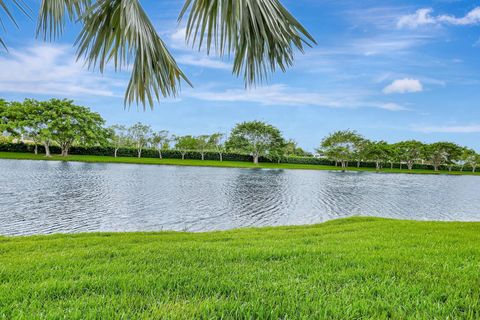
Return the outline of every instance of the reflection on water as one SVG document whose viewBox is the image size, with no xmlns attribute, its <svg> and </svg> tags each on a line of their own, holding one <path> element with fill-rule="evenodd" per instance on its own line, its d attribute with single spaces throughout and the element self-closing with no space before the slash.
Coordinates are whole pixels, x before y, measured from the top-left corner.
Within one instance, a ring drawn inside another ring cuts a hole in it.
<svg viewBox="0 0 480 320">
<path fill-rule="evenodd" d="M 109 164 L 96 164 L 64 162 L 0 160 L 0 234 L 13 235 L 105 231 L 136 231 L 181 230 L 197 231 L 218 230 L 252 226 L 306 224 L 322 222 L 330 219 L 355 215 L 365 215 L 424 220 L 443 220 L 480 221 L 480 178 L 469 176 L 446 176 L 314 171 L 290 170 L 260 170 Z"/>
</svg>

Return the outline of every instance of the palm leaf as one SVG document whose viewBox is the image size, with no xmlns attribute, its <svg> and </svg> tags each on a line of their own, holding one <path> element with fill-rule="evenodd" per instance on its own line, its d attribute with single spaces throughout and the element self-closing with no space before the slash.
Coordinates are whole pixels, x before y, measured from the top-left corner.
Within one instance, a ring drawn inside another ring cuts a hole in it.
<svg viewBox="0 0 480 320">
<path fill-rule="evenodd" d="M 37 36 L 43 33 L 43 38 L 52 40 L 58 38 L 63 32 L 67 18 L 71 21 L 76 21 L 84 14 L 86 10 L 91 4 L 92 0 L 42 0 L 40 7 L 37 28 Z"/>
<path fill-rule="evenodd" d="M 61 34 L 67 16 L 72 20 L 80 20 L 84 26 L 75 43 L 78 47 L 78 58 L 84 57 L 89 68 L 97 68 L 103 73 L 108 63 L 112 61 L 116 70 L 132 64 L 132 72 L 125 96 L 125 103 L 131 104 L 133 102 L 152 105 L 155 97 L 159 101 L 160 96 L 167 97 L 177 96 L 182 79 L 191 85 L 186 76 L 180 69 L 163 42 L 158 35 L 138 0 L 43 0 L 40 13 L 38 32 L 43 33 L 44 37 L 54 38 Z"/>
<path fill-rule="evenodd" d="M 278 0 L 187 0 L 179 16 L 179 22 L 189 12 L 186 29 L 186 40 L 194 46 L 198 45 L 199 50 L 205 47 L 209 55 L 213 47 L 220 56 L 233 54 L 234 58 L 233 73 L 239 76 L 242 72 L 246 86 L 253 85 L 266 79 L 270 72 L 274 72 L 278 68 L 284 71 L 293 64 L 294 47 L 303 52 L 304 45 L 310 46 L 316 43 L 312 36 L 307 31 L 282 5 Z"/>
<path fill-rule="evenodd" d="M 28 17 L 30 17 L 30 11 L 31 13 L 29 6 L 22 0 L 11 0 L 10 2 L 18 9 L 24 14 Z M 18 28 L 18 25 L 14 17 L 10 8 L 7 4 L 5 0 L 0 0 L 0 9 L 4 12 L 14 25 Z M 0 45 L 6 50 L 8 50 L 6 45 L 2 38 L 0 36 Z M 1 16 L 0 17 L 0 25 L 4 31 L 5 30 L 6 30 L 4 22 Z"/>
</svg>

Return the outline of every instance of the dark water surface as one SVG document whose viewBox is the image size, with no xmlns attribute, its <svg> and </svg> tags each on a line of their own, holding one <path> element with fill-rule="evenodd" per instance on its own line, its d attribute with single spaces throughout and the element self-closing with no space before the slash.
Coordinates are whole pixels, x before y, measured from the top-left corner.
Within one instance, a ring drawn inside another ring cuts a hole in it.
<svg viewBox="0 0 480 320">
<path fill-rule="evenodd" d="M 362 172 L 338 172 L 322 171 L 242 169 L 137 165 L 127 164 L 96 164 L 68 162 L 0 160 L 0 235 L 18 235 L 104 231 L 143 231 L 176 230 L 200 231 L 229 229 L 242 227 L 305 224 L 317 223 L 336 218 L 358 215 L 424 220 L 480 221 L 480 177 L 391 174 L 382 174 Z"/>
</svg>

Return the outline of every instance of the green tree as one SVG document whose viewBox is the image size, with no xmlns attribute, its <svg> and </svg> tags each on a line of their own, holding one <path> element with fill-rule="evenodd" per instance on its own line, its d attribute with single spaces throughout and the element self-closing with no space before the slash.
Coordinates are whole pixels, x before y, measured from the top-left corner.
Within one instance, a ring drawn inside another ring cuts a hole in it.
<svg viewBox="0 0 480 320">
<path fill-rule="evenodd" d="M 456 164 L 460 167 L 460 171 L 463 171 L 466 164 L 468 164 L 469 159 L 476 154 L 474 150 L 466 147 L 463 147 L 460 155 L 456 162 Z"/>
<path fill-rule="evenodd" d="M 9 110 L 10 104 L 6 101 L 4 99 L 0 99 L 0 133 L 4 133 L 8 132 L 9 129 L 11 124 L 10 121 L 9 114 Z"/>
<path fill-rule="evenodd" d="M 267 156 L 270 160 L 275 161 L 279 163 L 286 159 L 288 155 L 287 145 L 286 141 L 282 139 L 277 142 L 273 148 L 268 152 Z"/>
<path fill-rule="evenodd" d="M 16 138 L 20 137 L 24 133 L 25 129 L 24 129 L 26 117 L 25 113 L 25 109 L 23 104 L 18 102 L 7 102 L 4 100 L 0 100 L 0 131 L 8 133 L 11 136 Z"/>
<path fill-rule="evenodd" d="M 355 150 L 354 148 L 354 153 L 353 155 L 357 162 L 357 168 L 359 168 L 361 164 L 361 162 L 366 160 L 367 158 L 367 148 L 370 142 L 369 140 L 363 137 L 359 136 L 359 138 L 354 142 Z"/>
<path fill-rule="evenodd" d="M 130 139 L 128 133 L 128 128 L 124 125 L 114 125 L 110 127 L 109 128 L 109 140 L 114 149 L 114 157 L 117 157 L 118 149 L 126 147 L 130 145 Z"/>
<path fill-rule="evenodd" d="M 195 137 L 196 142 L 195 147 L 194 149 L 199 151 L 198 152 L 201 154 L 201 158 L 202 162 L 205 158 L 205 155 L 207 151 L 211 150 L 213 147 L 211 144 L 210 135 L 201 135 L 197 137 Z"/>
<path fill-rule="evenodd" d="M 387 142 L 383 141 L 376 141 L 374 142 L 370 142 L 366 145 L 365 150 L 365 154 L 368 160 L 375 162 L 377 171 L 383 169 L 383 163 L 389 159 L 391 150 L 390 146 Z"/>
<path fill-rule="evenodd" d="M 397 144 L 390 144 L 388 145 L 387 160 L 386 158 L 387 161 L 390 165 L 390 169 L 392 169 L 394 168 L 394 164 L 402 160 L 400 160 L 400 156 L 401 157 L 399 149 Z M 401 170 L 401 166 L 400 164 L 400 168 Z"/>
<path fill-rule="evenodd" d="M 251 155 L 255 164 L 258 164 L 260 157 L 266 155 L 282 145 L 284 142 L 281 132 L 275 127 L 262 121 L 251 121 L 249 122 L 244 122 L 236 125 L 232 131 L 229 139 L 227 142 L 227 149 L 243 153 L 247 153 Z"/>
<path fill-rule="evenodd" d="M 449 171 L 452 171 L 453 167 L 458 164 L 458 162 L 462 157 L 463 152 L 464 148 L 463 147 L 456 144 L 455 143 L 447 142 L 444 146 L 447 151 L 447 158 L 446 162 Z"/>
<path fill-rule="evenodd" d="M 19 118 L 13 121 L 19 130 L 20 135 L 25 136 L 32 140 L 34 143 L 34 153 L 38 155 L 38 145 L 42 143 L 43 140 L 49 140 L 50 136 L 47 132 L 42 131 L 47 128 L 47 124 L 52 120 L 46 117 L 47 113 L 46 112 L 39 102 L 33 99 L 27 99 L 22 103 L 13 103 L 12 108 L 17 109 Z M 50 156 L 49 148 L 46 146 L 48 156 Z"/>
<path fill-rule="evenodd" d="M 99 114 L 91 111 L 85 107 L 74 105 L 72 100 L 68 100 L 52 99 L 48 101 L 41 102 L 45 114 L 50 120 L 46 128 L 50 135 L 52 140 L 56 142 L 60 147 L 62 156 L 68 156 L 69 149 L 76 143 L 84 146 L 88 146 L 103 143 L 107 140 L 108 132 L 103 126 L 105 122 Z"/>
<path fill-rule="evenodd" d="M 425 145 L 421 142 L 414 140 L 409 140 L 407 141 L 403 141 L 396 144 L 398 151 L 400 155 L 400 162 L 404 161 L 407 165 L 408 170 L 413 170 L 413 165 L 423 157 L 425 153 Z"/>
<path fill-rule="evenodd" d="M 104 72 L 108 63 L 112 62 L 116 70 L 132 62 L 132 72 L 124 100 L 130 104 L 134 101 L 153 105 L 153 99 L 162 96 L 174 96 L 178 94 L 182 79 L 190 84 L 186 76 L 180 69 L 143 9 L 139 0 L 42 0 L 40 5 L 37 34 L 45 39 L 56 39 L 62 34 L 67 21 L 73 21 L 80 25 L 81 30 L 76 42 L 78 58 L 85 58 L 88 66 Z M 186 0 L 180 12 L 179 21 L 188 16 L 186 23 L 186 42 L 209 53 L 214 51 L 221 56 L 233 56 L 233 73 L 237 75 L 242 74 L 246 85 L 252 85 L 262 81 L 272 72 L 277 69 L 285 70 L 293 64 L 294 47 L 303 52 L 304 44 L 309 46 L 315 42 L 313 38 L 305 29 L 283 6 L 278 0 Z M 13 10 L 5 0 L 0 0 L 0 8 L 14 21 Z M 29 10 L 23 0 L 12 0 L 14 6 L 26 14 Z M 0 37 L 0 45 L 6 46 Z"/>
<path fill-rule="evenodd" d="M 285 155 L 288 156 L 308 157 L 312 157 L 312 154 L 304 150 L 300 147 L 299 147 L 297 142 L 291 139 L 285 142 Z"/>
<path fill-rule="evenodd" d="M 56 114 L 49 104 L 44 102 L 43 103 L 32 99 L 27 99 L 22 103 L 16 102 L 12 102 L 5 105 L 0 110 L 1 118 L 3 130 L 8 132 L 12 135 L 18 137 L 25 135 L 29 136 L 34 141 L 35 147 L 35 153 L 38 153 L 37 145 L 40 143 L 44 145 L 46 157 L 50 157 L 50 147 L 53 135 L 53 122 L 56 118 Z"/>
<path fill-rule="evenodd" d="M 169 143 L 170 142 L 169 133 L 167 130 L 160 130 L 162 131 L 154 132 L 152 135 L 151 139 L 151 143 L 153 146 L 157 151 L 159 155 L 159 158 L 162 159 L 162 152 Z"/>
<path fill-rule="evenodd" d="M 139 122 L 138 122 L 132 126 L 128 129 L 128 135 L 130 139 L 135 147 L 137 151 L 137 157 L 141 159 L 142 151 L 142 150 L 146 147 L 150 140 L 152 131 L 150 126 L 149 125 L 145 125 Z"/>
<path fill-rule="evenodd" d="M 474 152 L 472 153 L 471 153 L 467 160 L 468 166 L 469 164 L 472 168 L 472 172 L 476 172 L 477 167 L 480 166 L 480 154 Z"/>
<path fill-rule="evenodd" d="M 181 153 L 182 159 L 183 161 L 185 158 L 185 156 L 188 151 L 195 150 L 197 147 L 197 142 L 198 142 L 196 138 L 190 135 L 186 135 L 188 136 L 181 136 L 175 137 L 175 149 L 179 151 Z"/>
<path fill-rule="evenodd" d="M 225 140 L 225 134 L 219 133 L 215 133 L 211 135 L 210 134 L 209 143 L 212 147 L 212 151 L 213 150 L 218 153 L 220 162 L 221 161 L 223 161 L 223 155 L 226 151 Z"/>
<path fill-rule="evenodd" d="M 359 147 L 359 142 L 364 139 L 355 131 L 345 130 L 343 131 L 337 131 L 331 134 L 322 140 L 320 147 L 317 150 L 317 152 L 324 155 L 328 158 L 341 163 L 342 168 L 346 168 L 348 166 L 348 162 L 354 159 Z"/>
<path fill-rule="evenodd" d="M 433 165 L 435 171 L 438 171 L 441 165 L 446 165 L 453 164 L 461 155 L 461 147 L 453 143 L 449 142 L 439 142 L 430 144 L 426 148 L 426 152 L 428 161 Z M 449 170 L 451 170 L 451 166 L 449 166 Z"/>
</svg>

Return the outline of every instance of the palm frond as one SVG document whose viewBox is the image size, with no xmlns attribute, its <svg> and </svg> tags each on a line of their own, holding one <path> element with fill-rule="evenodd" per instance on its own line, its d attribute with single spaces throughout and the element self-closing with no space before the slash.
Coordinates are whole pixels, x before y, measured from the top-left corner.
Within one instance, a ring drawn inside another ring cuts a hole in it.
<svg viewBox="0 0 480 320">
<path fill-rule="evenodd" d="M 11 0 L 10 2 L 12 3 L 14 7 L 15 7 L 28 17 L 30 17 L 31 10 L 24 0 Z M 0 9 L 4 12 L 14 25 L 18 28 L 18 25 L 15 18 L 14 17 L 11 9 L 7 4 L 5 0 L 0 0 Z M 6 45 L 2 38 L 0 36 L 0 45 L 6 50 L 8 50 Z M 6 30 L 4 22 L 1 16 L 0 17 L 0 25 L 4 31 Z"/>
<path fill-rule="evenodd" d="M 44 39 L 48 39 L 52 40 L 58 38 L 63 32 L 67 19 L 71 21 L 76 21 L 84 14 L 86 10 L 91 4 L 92 0 L 42 0 L 40 7 L 37 28 L 37 36 L 42 34 Z"/>
<path fill-rule="evenodd" d="M 98 68 L 102 73 L 108 63 L 112 61 L 116 69 L 127 66 L 133 58 L 132 73 L 125 97 L 125 102 L 129 104 L 134 102 L 148 103 L 152 107 L 154 98 L 159 99 L 161 95 L 165 97 L 177 96 L 182 79 L 191 85 L 186 76 L 180 69 L 166 47 L 165 43 L 161 40 L 143 9 L 138 0 L 100 0 L 93 4 L 82 18 L 84 26 L 76 42 L 78 46 L 78 58 L 85 57 L 89 68 Z"/>
<path fill-rule="evenodd" d="M 179 22 L 189 12 L 186 28 L 186 40 L 194 46 L 198 45 L 199 50 L 205 47 L 209 55 L 213 47 L 220 56 L 233 54 L 233 73 L 239 76 L 242 72 L 246 86 L 254 85 L 267 79 L 269 74 L 279 68 L 284 71 L 293 64 L 294 47 L 303 52 L 305 45 L 310 46 L 316 43 L 314 39 L 308 32 L 288 11 L 278 0 L 187 0 L 179 16 Z"/>
</svg>

